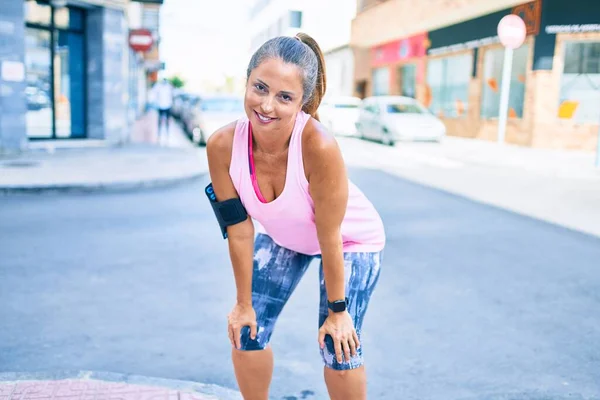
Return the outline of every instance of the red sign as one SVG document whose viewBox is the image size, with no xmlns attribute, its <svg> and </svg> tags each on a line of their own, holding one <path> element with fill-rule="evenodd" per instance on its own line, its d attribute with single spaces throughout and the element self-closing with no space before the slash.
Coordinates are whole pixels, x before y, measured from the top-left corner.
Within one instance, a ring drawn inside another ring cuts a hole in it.
<svg viewBox="0 0 600 400">
<path fill-rule="evenodd" d="M 129 34 L 129 44 L 132 49 L 137 52 L 146 52 L 150 50 L 154 42 L 152 34 L 149 30 L 145 29 L 138 29 L 134 30 L 131 30 Z"/>
<path fill-rule="evenodd" d="M 375 67 L 407 60 L 418 57 L 424 57 L 429 43 L 427 34 L 423 33 L 410 37 L 398 40 L 371 48 L 371 65 Z"/>
<path fill-rule="evenodd" d="M 512 49 L 516 49 L 522 45 L 526 36 L 526 25 L 522 18 L 514 14 L 510 14 L 502 18 L 498 25 L 498 35 L 502 44 L 506 47 Z"/>
</svg>

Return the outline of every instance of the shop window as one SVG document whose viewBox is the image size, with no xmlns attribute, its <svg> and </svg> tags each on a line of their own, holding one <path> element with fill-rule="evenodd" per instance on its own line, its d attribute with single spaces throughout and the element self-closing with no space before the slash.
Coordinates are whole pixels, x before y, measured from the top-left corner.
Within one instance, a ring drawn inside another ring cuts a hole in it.
<svg viewBox="0 0 600 400">
<path fill-rule="evenodd" d="M 427 68 L 427 83 L 428 91 L 426 104 L 434 114 L 440 117 L 453 118 L 462 118 L 466 117 L 468 110 L 469 83 L 471 78 L 472 60 L 472 54 L 464 54 L 455 56 L 433 59 L 429 60 Z"/>
<path fill-rule="evenodd" d="M 373 96 L 388 95 L 389 93 L 389 89 L 390 75 L 389 68 L 385 67 L 381 67 L 383 68 L 378 68 L 373 70 L 372 78 L 373 84 Z"/>
<path fill-rule="evenodd" d="M 51 24 L 51 9 L 50 5 L 46 4 L 40 4 L 33 0 L 27 0 L 24 4 L 25 18 L 27 23 L 34 24 L 45 25 L 47 26 Z"/>
<path fill-rule="evenodd" d="M 564 50 L 564 67 L 561 82 L 558 117 L 564 119 L 568 119 L 578 122 L 593 122 L 597 123 L 600 119 L 600 42 L 566 42 Z"/>
<path fill-rule="evenodd" d="M 73 8 L 68 8 L 60 8 L 55 10 L 55 27 L 65 29 L 76 30 L 81 31 L 83 28 L 83 11 L 79 9 Z"/>
<path fill-rule="evenodd" d="M 301 28 L 302 26 L 302 11 L 291 11 L 289 12 L 290 20 L 290 27 L 293 28 Z"/>
<path fill-rule="evenodd" d="M 401 95 L 407 97 L 416 98 L 416 64 L 404 64 L 398 68 L 398 72 L 400 91 Z"/>
<path fill-rule="evenodd" d="M 481 118 L 498 118 L 499 112 L 504 58 L 505 48 L 493 48 L 485 51 L 483 68 L 483 72 L 481 114 Z M 527 62 L 529 55 L 529 48 L 526 44 L 513 51 L 513 61 L 510 84 L 508 107 L 508 114 L 509 118 L 522 118 L 525 100 Z"/>
</svg>

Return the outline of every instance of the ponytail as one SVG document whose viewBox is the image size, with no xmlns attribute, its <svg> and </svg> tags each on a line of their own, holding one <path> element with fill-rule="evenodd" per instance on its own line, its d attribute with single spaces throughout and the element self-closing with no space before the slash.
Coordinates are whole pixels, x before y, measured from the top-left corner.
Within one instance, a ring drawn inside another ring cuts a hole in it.
<svg viewBox="0 0 600 400">
<path fill-rule="evenodd" d="M 326 91 L 326 75 L 324 55 L 316 41 L 310 36 L 304 33 L 297 33 L 296 39 L 308 46 L 315 54 L 318 62 L 316 81 L 316 85 L 312 95 L 303 106 L 302 109 L 305 113 L 309 114 L 318 121 L 319 119 L 317 111 L 324 96 Z"/>
</svg>

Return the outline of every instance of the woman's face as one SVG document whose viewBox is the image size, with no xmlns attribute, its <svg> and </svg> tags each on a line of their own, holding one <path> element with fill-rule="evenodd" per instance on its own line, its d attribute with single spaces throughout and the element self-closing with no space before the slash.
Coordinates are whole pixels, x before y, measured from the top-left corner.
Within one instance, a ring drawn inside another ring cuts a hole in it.
<svg viewBox="0 0 600 400">
<path fill-rule="evenodd" d="M 279 59 L 269 59 L 264 61 L 252 71 L 247 83 L 244 102 L 245 110 L 254 130 L 262 132 L 278 133 L 283 132 L 292 132 L 297 113 L 301 110 L 303 93 L 301 70 L 296 65 L 285 63 Z"/>
</svg>

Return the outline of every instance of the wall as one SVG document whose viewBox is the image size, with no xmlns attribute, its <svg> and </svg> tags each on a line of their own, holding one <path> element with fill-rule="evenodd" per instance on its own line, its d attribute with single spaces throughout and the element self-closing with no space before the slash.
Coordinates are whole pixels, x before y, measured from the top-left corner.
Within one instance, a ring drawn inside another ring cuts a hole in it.
<svg viewBox="0 0 600 400">
<path fill-rule="evenodd" d="M 353 89 L 354 67 L 354 57 L 352 49 L 348 46 L 344 46 L 325 55 L 327 80 L 327 96 L 352 96 L 354 91 Z"/>
<path fill-rule="evenodd" d="M 370 47 L 405 37 L 463 21 L 520 4 L 524 0 L 431 0 L 427 1 L 401 0 L 388 0 L 378 5 L 370 7 L 356 16 L 352 23 L 351 45 L 359 47 Z"/>
<path fill-rule="evenodd" d="M 26 125 L 25 118 L 26 112 L 25 85 L 24 81 L 3 80 L 0 75 L 0 152 L 10 152 L 23 150 L 27 147 Z M 20 63 L 24 69 L 25 35 L 24 9 L 22 1 L 6 0 L 0 0 L 0 69 L 3 63 Z"/>
<path fill-rule="evenodd" d="M 128 58 L 127 53 L 127 28 L 122 10 L 100 8 L 89 11 L 87 20 L 88 90 L 88 137 L 94 139 L 104 139 L 111 142 L 120 142 L 126 140 L 127 130 L 127 90 L 128 86 L 127 75 Z"/>
</svg>

